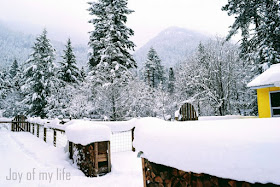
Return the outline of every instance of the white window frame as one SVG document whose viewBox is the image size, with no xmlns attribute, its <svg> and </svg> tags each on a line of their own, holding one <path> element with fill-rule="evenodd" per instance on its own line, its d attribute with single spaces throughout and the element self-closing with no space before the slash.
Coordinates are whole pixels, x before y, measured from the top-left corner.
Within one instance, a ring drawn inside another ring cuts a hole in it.
<svg viewBox="0 0 280 187">
<path fill-rule="evenodd" d="M 273 109 L 280 109 L 280 107 L 272 107 L 271 104 L 271 93 L 280 93 L 280 90 L 276 91 L 270 91 L 269 94 L 269 103 L 270 101 L 269 105 L 270 103 L 271 117 L 280 117 L 280 115 L 273 115 Z"/>
</svg>

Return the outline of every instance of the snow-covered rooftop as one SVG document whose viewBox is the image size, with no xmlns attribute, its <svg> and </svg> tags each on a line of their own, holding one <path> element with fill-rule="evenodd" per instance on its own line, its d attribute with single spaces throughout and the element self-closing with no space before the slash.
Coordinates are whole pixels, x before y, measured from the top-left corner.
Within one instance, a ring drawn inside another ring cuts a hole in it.
<svg viewBox="0 0 280 187">
<path fill-rule="evenodd" d="M 279 134 L 280 130 L 280 118 L 252 119 L 239 119 L 181 122 L 168 122 L 158 119 L 144 118 L 137 121 L 137 125 L 135 131 L 135 138 L 133 144 L 137 151 L 143 151 L 142 157 L 146 158 L 152 162 L 176 168 L 185 171 L 189 171 L 197 173 L 204 173 L 224 178 L 228 178 L 241 181 L 267 183 L 280 184 L 280 148 L 280 138 Z"/>
<path fill-rule="evenodd" d="M 280 64 L 274 64 L 268 69 L 260 75 L 258 76 L 249 83 L 248 82 L 247 87 L 255 88 L 268 87 L 280 87 Z"/>
</svg>

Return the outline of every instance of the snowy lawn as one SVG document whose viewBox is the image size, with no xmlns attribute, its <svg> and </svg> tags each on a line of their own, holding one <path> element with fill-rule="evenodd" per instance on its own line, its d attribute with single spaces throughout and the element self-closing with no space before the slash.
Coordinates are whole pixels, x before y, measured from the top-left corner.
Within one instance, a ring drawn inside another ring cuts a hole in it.
<svg viewBox="0 0 280 187">
<path fill-rule="evenodd" d="M 37 138 L 37 137 L 25 132 L 11 132 L 2 128 L 0 131 L 0 186 L 67 186 L 84 186 L 109 187 L 114 186 L 118 187 L 127 186 L 139 187 L 143 185 L 142 177 L 141 160 L 137 158 L 136 153 L 130 152 L 112 153 L 112 172 L 104 176 L 95 178 L 86 178 L 83 173 L 72 165 L 67 155 L 62 148 L 56 148 L 46 143 L 42 140 Z"/>
</svg>

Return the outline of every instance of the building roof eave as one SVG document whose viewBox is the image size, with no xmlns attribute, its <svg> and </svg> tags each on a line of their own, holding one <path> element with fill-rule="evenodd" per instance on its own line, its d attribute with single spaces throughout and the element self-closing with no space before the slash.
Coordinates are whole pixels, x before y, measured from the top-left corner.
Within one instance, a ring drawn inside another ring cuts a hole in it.
<svg viewBox="0 0 280 187">
<path fill-rule="evenodd" d="M 270 87 L 275 87 L 275 85 L 273 84 L 269 84 L 267 85 L 263 85 L 255 86 L 251 86 L 250 89 L 258 89 Z"/>
</svg>

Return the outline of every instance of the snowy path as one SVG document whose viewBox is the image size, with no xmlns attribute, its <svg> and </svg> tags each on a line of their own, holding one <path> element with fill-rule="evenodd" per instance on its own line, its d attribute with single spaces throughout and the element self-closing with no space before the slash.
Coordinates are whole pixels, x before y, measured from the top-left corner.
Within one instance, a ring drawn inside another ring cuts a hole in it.
<svg viewBox="0 0 280 187">
<path fill-rule="evenodd" d="M 28 133 L 20 132 L 15 133 L 1 129 L 0 134 L 0 186 L 78 186 L 94 186 L 98 187 L 125 186 L 129 186 L 138 187 L 142 186 L 141 160 L 136 157 L 136 153 L 130 152 L 116 153 L 112 154 L 112 172 L 104 176 L 95 178 L 88 178 L 84 176 L 82 172 L 71 165 L 67 155 L 62 148 L 56 148 L 43 142 L 43 141 Z M 11 181 L 10 178 L 14 178 Z"/>
</svg>

